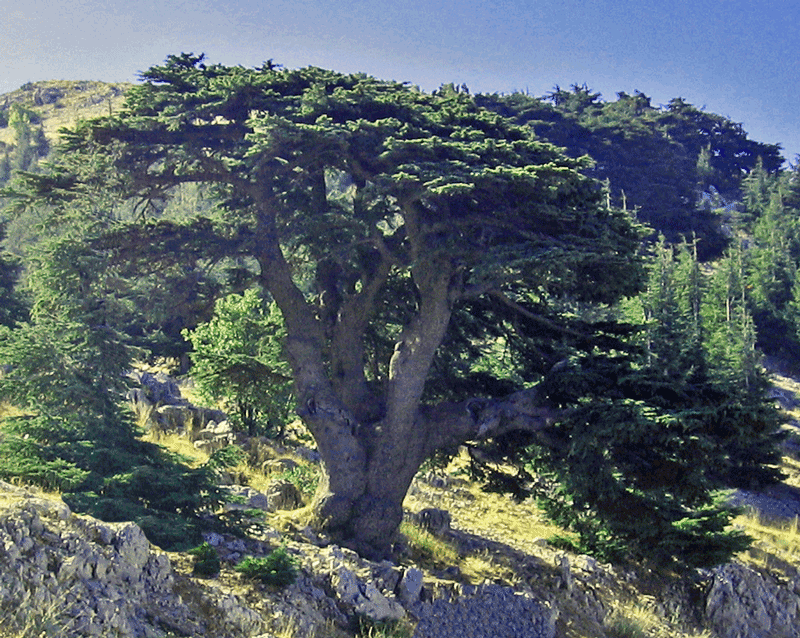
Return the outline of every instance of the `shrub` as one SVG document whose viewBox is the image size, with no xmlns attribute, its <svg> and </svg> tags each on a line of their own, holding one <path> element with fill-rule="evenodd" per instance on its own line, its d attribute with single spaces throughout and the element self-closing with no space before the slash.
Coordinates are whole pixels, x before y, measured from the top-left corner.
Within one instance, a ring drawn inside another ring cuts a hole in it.
<svg viewBox="0 0 800 638">
<path fill-rule="evenodd" d="M 258 290 L 250 289 L 241 294 L 232 294 L 216 302 L 213 319 L 199 325 L 192 331 L 184 330 L 182 334 L 192 345 L 192 373 L 201 396 L 210 401 L 225 401 L 233 407 L 230 419 L 236 428 L 246 431 L 251 435 L 281 436 L 292 409 L 292 387 L 288 365 L 281 354 L 281 345 L 285 332 L 281 316 L 275 304 L 264 305 Z"/>
<path fill-rule="evenodd" d="M 210 577 L 219 573 L 221 568 L 219 556 L 216 549 L 206 542 L 199 546 L 190 550 L 189 553 L 194 557 L 193 574 L 205 577 Z"/>
<path fill-rule="evenodd" d="M 252 579 L 259 580 L 263 583 L 279 587 L 288 586 L 295 581 L 297 574 L 295 562 L 283 546 L 278 548 L 265 557 L 246 557 L 236 565 L 235 570 Z"/>
<path fill-rule="evenodd" d="M 320 474 L 319 470 L 316 466 L 309 464 L 301 464 L 296 467 L 280 473 L 277 478 L 287 480 L 296 486 L 306 500 L 310 500 L 313 496 L 317 488 L 320 478 Z"/>
<path fill-rule="evenodd" d="M 245 454 L 241 448 L 233 445 L 229 445 L 213 452 L 207 464 L 210 468 L 217 469 L 222 469 L 234 467 L 245 460 Z"/>
</svg>

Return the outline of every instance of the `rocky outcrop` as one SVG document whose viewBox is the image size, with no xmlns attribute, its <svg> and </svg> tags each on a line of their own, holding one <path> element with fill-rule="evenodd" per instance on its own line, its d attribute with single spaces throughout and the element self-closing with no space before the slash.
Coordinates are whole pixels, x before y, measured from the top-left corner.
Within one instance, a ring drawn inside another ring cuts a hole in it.
<svg viewBox="0 0 800 638">
<path fill-rule="evenodd" d="M 0 610 L 9 623 L 37 627 L 47 635 L 74 636 L 122 636 L 134 638 L 156 638 L 169 631 L 183 635 L 217 637 L 252 636 L 262 628 L 262 618 L 233 596 L 207 596 L 206 606 L 217 610 L 218 621 L 212 627 L 205 616 L 185 603 L 176 587 L 177 579 L 167 555 L 151 547 L 140 528 L 133 523 L 105 523 L 90 517 L 74 515 L 62 501 L 38 497 L 23 489 L 0 481 L 0 501 L 4 506 L 0 515 Z"/>
<path fill-rule="evenodd" d="M 720 638 L 800 638 L 800 574 L 796 574 L 788 583 L 780 583 L 773 575 L 761 573 L 741 564 L 731 563 L 714 568 L 706 598 L 705 611 L 709 625 Z"/>
<path fill-rule="evenodd" d="M 486 585 L 464 593 L 456 601 L 437 600 L 425 607 L 412 638 L 554 638 L 556 634 L 556 624 L 557 612 L 546 605 L 521 592 L 515 592 L 512 588 L 493 585 Z"/>
</svg>

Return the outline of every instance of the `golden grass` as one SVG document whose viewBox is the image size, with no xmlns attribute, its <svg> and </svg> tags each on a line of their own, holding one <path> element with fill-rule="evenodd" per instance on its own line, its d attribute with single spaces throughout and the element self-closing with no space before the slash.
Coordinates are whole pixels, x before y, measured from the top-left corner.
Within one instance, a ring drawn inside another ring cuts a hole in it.
<svg viewBox="0 0 800 638">
<path fill-rule="evenodd" d="M 413 562 L 424 569 L 440 569 L 459 564 L 461 559 L 455 545 L 437 537 L 421 527 L 409 521 L 402 521 L 399 531 L 405 538 L 409 548 Z"/>
<path fill-rule="evenodd" d="M 771 570 L 783 570 L 788 567 L 794 569 L 800 561 L 800 517 L 785 521 L 771 521 L 763 519 L 758 513 L 749 512 L 738 517 L 734 521 L 735 525 L 755 540 L 748 550 L 740 554 L 738 558 L 747 564 Z"/>
<path fill-rule="evenodd" d="M 70 626 L 76 623 L 78 619 L 65 617 L 61 611 L 63 598 L 59 598 L 42 608 L 30 600 L 12 610 L 0 609 L 0 638 L 54 638 L 67 635 Z"/>
<path fill-rule="evenodd" d="M 651 607 L 638 601 L 628 601 L 619 604 L 604 622 L 606 638 L 711 638 L 712 634 L 708 630 L 699 632 L 692 631 L 688 633 L 682 628 L 674 625 L 658 615 Z"/>
<path fill-rule="evenodd" d="M 206 463 L 210 457 L 206 452 L 195 447 L 193 443 L 186 437 L 173 433 L 162 433 L 152 430 L 143 436 L 141 440 L 156 444 L 177 455 L 188 465 L 193 468 L 199 467 Z"/>
<path fill-rule="evenodd" d="M 124 83 L 80 82 L 60 81 L 56 80 L 37 83 L 41 87 L 62 89 L 66 94 L 57 103 L 34 106 L 29 103 L 24 106 L 31 108 L 41 115 L 46 136 L 51 140 L 58 139 L 58 132 L 61 128 L 73 126 L 79 120 L 109 115 L 109 107 L 114 111 L 119 111 L 124 100 L 124 95 L 113 96 L 110 86 L 124 90 L 132 85 Z M 12 126 L 0 129 L 0 142 L 13 145 L 16 143 L 16 134 Z M 23 94 L 14 91 L 8 96 L 13 99 Z M 76 90 L 76 85 L 82 86 L 82 90 Z M 27 97 L 32 98 L 31 92 Z"/>
<path fill-rule="evenodd" d="M 0 402 L 0 419 L 11 417 L 24 415 L 26 412 L 15 407 L 7 402 Z"/>
</svg>

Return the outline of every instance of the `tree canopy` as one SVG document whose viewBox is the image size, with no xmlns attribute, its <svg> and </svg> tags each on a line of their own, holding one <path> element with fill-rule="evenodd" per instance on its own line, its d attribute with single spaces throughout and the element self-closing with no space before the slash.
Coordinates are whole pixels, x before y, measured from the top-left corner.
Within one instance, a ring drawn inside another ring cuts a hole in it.
<svg viewBox="0 0 800 638">
<path fill-rule="evenodd" d="M 713 500 L 729 473 L 738 445 L 754 431 L 764 452 L 752 465 L 771 459 L 772 414 L 738 394 L 728 399 L 702 371 L 665 378 L 658 367 L 648 367 L 630 327 L 609 319 L 608 305 L 643 290 L 647 279 L 640 251 L 643 232 L 628 212 L 612 206 L 601 183 L 587 176 L 590 159 L 569 157 L 525 127 L 448 86 L 430 95 L 408 85 L 313 68 L 287 70 L 269 62 L 256 69 L 206 64 L 203 57 L 184 53 L 146 71 L 118 114 L 81 123 L 64 134 L 58 157 L 46 174 L 29 174 L 13 192 L 15 210 L 43 206 L 53 221 L 81 216 L 86 242 L 108 267 L 98 277 L 145 268 L 151 274 L 180 265 L 225 271 L 231 288 L 254 288 L 279 307 L 285 326 L 284 352 L 293 380 L 297 411 L 314 437 L 322 459 L 322 479 L 313 503 L 317 526 L 366 554 L 384 554 L 402 517 L 402 500 L 420 464 L 440 450 L 492 440 L 496 457 L 518 465 L 511 473 L 484 467 L 488 478 L 522 494 L 533 470 L 555 481 L 541 496 L 595 547 L 614 541 L 643 555 L 656 539 L 664 539 L 664 558 L 676 560 L 682 542 L 698 543 L 692 562 L 741 547 L 741 539 L 724 531 L 728 513 Z M 209 188 L 218 205 L 179 221 L 163 218 L 164 201 L 189 182 Z M 120 202 L 127 202 L 131 217 L 120 218 Z"/>
</svg>

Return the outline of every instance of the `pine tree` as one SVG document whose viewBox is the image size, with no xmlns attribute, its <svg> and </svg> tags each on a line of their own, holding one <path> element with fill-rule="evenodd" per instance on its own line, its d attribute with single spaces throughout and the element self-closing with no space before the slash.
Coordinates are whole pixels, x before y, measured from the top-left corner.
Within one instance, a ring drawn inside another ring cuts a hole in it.
<svg viewBox="0 0 800 638">
<path fill-rule="evenodd" d="M 86 512 L 106 520 L 132 520 L 140 524 L 151 541 L 165 548 L 197 544 L 199 537 L 199 509 L 216 494 L 208 468 L 188 469 L 153 445 L 140 442 L 130 408 L 126 405 L 127 375 L 132 354 L 121 335 L 113 326 L 114 302 L 103 294 L 106 282 L 95 280 L 102 259 L 85 241 L 67 237 L 40 246 L 29 276 L 33 306 L 30 321 L 0 329 L 0 360 L 9 368 L 0 378 L 0 398 L 17 408 L 15 413 L 2 419 L 3 435 L 0 439 L 0 478 L 16 479 L 63 492 L 63 498 L 75 511 Z"/>
<path fill-rule="evenodd" d="M 713 370 L 721 379 L 736 387 L 755 392 L 759 389 L 756 349 L 756 331 L 750 310 L 747 277 L 747 253 L 740 241 L 728 253 L 725 258 L 719 261 L 716 270 L 711 278 L 704 319 L 708 330 L 707 346 L 709 361 L 714 362 Z"/>
</svg>

